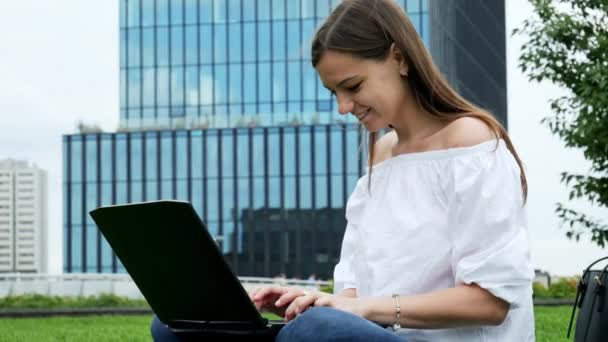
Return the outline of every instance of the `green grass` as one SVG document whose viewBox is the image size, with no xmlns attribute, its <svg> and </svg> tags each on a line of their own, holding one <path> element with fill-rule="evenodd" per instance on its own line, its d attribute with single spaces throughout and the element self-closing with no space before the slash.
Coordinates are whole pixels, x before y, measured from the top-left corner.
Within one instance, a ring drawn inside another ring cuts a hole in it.
<svg viewBox="0 0 608 342">
<path fill-rule="evenodd" d="M 572 337 L 574 333 L 574 326 L 569 340 L 566 336 L 572 308 L 569 306 L 560 306 L 558 307 L 535 307 L 535 321 L 537 342 L 561 342 L 572 341 Z"/>
<path fill-rule="evenodd" d="M 47 318 L 41 319 L 35 318 L 29 319 L 0 319 L 0 341 L 87 341 L 151 341 L 149 326 L 151 321 L 151 316 L 95 316 L 93 317 L 81 317 L 75 318 L 69 317 Z"/>
<path fill-rule="evenodd" d="M 105 316 L 83 317 L 74 318 L 70 317 L 35 319 L 0 319 L 0 342 L 9 341 L 151 341 L 149 327 L 151 320 L 151 316 Z M 539 307 L 535 308 L 537 342 L 554 342 L 567 341 L 566 336 L 567 326 L 570 315 L 570 307 Z M 264 315 L 269 319 L 278 318 L 268 315 Z"/>
</svg>

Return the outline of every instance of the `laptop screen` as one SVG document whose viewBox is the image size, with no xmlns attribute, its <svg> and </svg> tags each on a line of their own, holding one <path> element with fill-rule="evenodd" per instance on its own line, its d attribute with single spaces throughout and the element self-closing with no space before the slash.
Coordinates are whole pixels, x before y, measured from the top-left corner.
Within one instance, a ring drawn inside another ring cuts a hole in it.
<svg viewBox="0 0 608 342">
<path fill-rule="evenodd" d="M 246 322 L 262 328 L 266 323 L 256 309 L 237 277 L 233 274 L 211 236 L 191 205 L 187 202 L 171 201 L 157 201 L 141 203 L 101 207 L 90 212 L 93 219 L 159 319 L 165 323 L 176 321 Z"/>
</svg>

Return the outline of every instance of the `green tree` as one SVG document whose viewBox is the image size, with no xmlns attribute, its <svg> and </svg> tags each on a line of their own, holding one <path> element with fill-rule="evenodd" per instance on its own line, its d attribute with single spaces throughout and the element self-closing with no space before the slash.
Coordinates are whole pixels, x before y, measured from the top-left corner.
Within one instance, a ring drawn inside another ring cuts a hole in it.
<svg viewBox="0 0 608 342">
<path fill-rule="evenodd" d="M 527 37 L 519 61 L 519 67 L 533 82 L 549 81 L 567 90 L 568 95 L 551 100 L 550 106 L 552 114 L 542 120 L 554 134 L 558 135 L 567 147 L 580 149 L 591 164 L 589 172 L 585 174 L 577 174 L 566 172 L 561 173 L 561 182 L 568 187 L 570 201 L 577 199 L 587 200 L 593 205 L 600 207 L 602 211 L 608 207 L 608 0 L 529 0 L 534 8 L 534 16 L 523 22 L 522 27 L 513 31 L 514 35 L 520 34 Z M 581 234 L 590 233 L 592 241 L 603 248 L 608 241 L 608 225 L 601 220 L 572 209 L 563 203 L 557 203 L 556 212 L 567 230 L 566 235 L 579 241 Z"/>
</svg>

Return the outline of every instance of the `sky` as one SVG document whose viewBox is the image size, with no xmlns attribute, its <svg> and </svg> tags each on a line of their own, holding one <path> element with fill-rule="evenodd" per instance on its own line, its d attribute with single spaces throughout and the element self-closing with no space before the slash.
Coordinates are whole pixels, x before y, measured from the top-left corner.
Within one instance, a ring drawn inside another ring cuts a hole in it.
<svg viewBox="0 0 608 342">
<path fill-rule="evenodd" d="M 78 120 L 98 125 L 108 132 L 117 128 L 119 112 L 118 93 L 119 81 L 118 0 L 58 0 L 50 1 L 28 0 L 0 0 L 0 158 L 25 159 L 46 170 L 48 174 L 49 244 L 49 273 L 60 273 L 62 268 L 62 135 L 75 133 Z M 529 187 L 529 195 L 527 204 L 532 261 L 535 268 L 542 269 L 556 275 L 571 275 L 579 273 L 590 262 L 608 253 L 592 244 L 587 235 L 578 243 L 567 239 L 554 212 L 556 202 L 567 202 L 568 191 L 558 180 L 561 171 L 587 172 L 588 166 L 580 151 L 568 149 L 540 123 L 541 119 L 550 114 L 548 100 L 564 94 L 564 90 L 549 84 L 530 83 L 517 67 L 517 59 L 525 37 L 507 35 L 508 115 L 510 135 L 525 165 Z M 507 31 L 510 32 L 533 12 L 526 0 L 507 0 Z M 583 203 L 575 203 L 573 207 L 607 220 L 608 213 Z"/>
</svg>

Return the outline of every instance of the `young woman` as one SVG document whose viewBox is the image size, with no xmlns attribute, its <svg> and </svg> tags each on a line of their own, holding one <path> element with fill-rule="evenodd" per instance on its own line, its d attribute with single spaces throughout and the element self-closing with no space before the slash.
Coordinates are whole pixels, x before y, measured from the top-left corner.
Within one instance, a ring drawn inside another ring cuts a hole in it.
<svg viewBox="0 0 608 342">
<path fill-rule="evenodd" d="M 343 242 L 340 261 L 334 273 L 335 295 L 274 287 L 261 289 L 251 295 L 256 307 L 277 313 L 290 321 L 277 336 L 278 341 L 520 341 L 535 341 L 531 282 L 534 274 L 530 262 L 524 206 L 527 192 L 525 175 L 519 158 L 504 128 L 489 113 L 465 100 L 450 87 L 437 69 L 419 36 L 401 8 L 391 0 L 345 0 L 335 9 L 317 32 L 312 44 L 312 62 L 325 86 L 335 94 L 341 115 L 354 115 L 370 133 L 368 173 L 359 180 L 347 204 L 346 213 L 348 223 Z M 378 140 L 377 133 L 384 128 L 391 130 Z"/>
<path fill-rule="evenodd" d="M 312 62 L 325 86 L 335 94 L 341 115 L 355 115 L 370 133 L 370 165 L 367 175 L 360 179 L 348 202 L 346 212 L 348 223 L 343 242 L 340 262 L 334 271 L 335 296 L 277 288 L 263 289 L 252 295 L 255 304 L 283 315 L 290 322 L 277 337 L 280 341 L 364 340 L 457 341 L 534 341 L 534 327 L 531 282 L 533 278 L 524 207 L 527 190 L 522 164 L 504 128 L 488 113 L 460 97 L 442 77 L 413 26 L 399 6 L 390 0 L 346 0 L 338 6 L 319 29 L 312 44 Z M 392 129 L 376 142 L 377 132 L 387 127 Z"/>
</svg>

